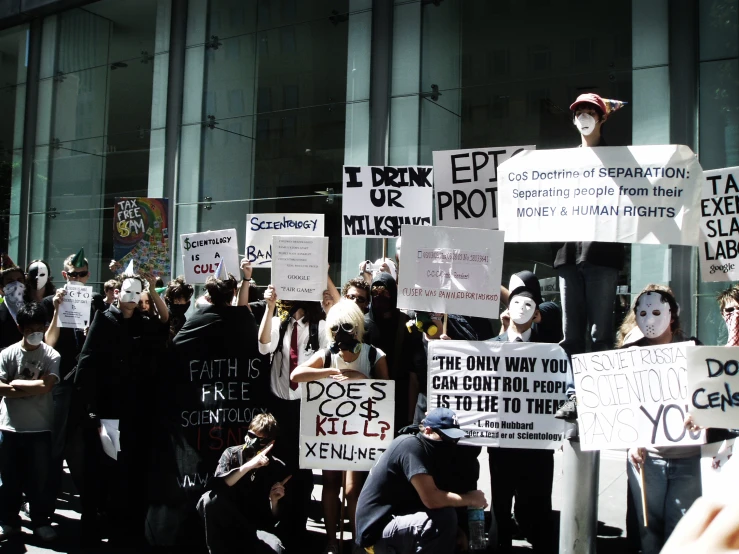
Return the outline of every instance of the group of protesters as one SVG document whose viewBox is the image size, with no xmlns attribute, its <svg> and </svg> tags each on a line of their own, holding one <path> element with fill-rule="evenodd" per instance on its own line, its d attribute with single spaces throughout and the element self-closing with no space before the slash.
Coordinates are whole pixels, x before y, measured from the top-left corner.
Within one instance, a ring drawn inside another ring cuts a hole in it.
<svg viewBox="0 0 739 554">
<path fill-rule="evenodd" d="M 320 302 L 281 300 L 271 285 L 259 289 L 252 279 L 252 266 L 244 260 L 236 276 L 220 267 L 205 282 L 203 295 L 191 303 L 195 288 L 180 277 L 164 285 L 154 275 L 111 265 L 121 273 L 92 298 L 89 325 L 81 329 L 59 326 L 60 310 L 72 284 L 90 280 L 89 264 L 82 250 L 66 258 L 60 272 L 67 284 L 57 290 L 51 281 L 55 271 L 43 260 L 33 260 L 25 270 L 6 261 L 0 279 L 0 466 L 0 541 L 21 533 L 21 511 L 26 511 L 35 534 L 44 542 L 57 539 L 51 520 L 65 462 L 81 500 L 81 545 L 97 549 L 106 538 L 111 546 L 142 550 L 155 548 L 218 552 L 307 552 L 307 526 L 315 480 L 313 471 L 300 468 L 301 383 L 318 380 L 382 379 L 395 381 L 395 438 L 370 472 L 322 471 L 321 515 L 326 531 L 325 553 L 339 553 L 340 493 L 343 485 L 354 551 L 376 554 L 410 552 L 448 553 L 469 550 L 467 508 L 491 508 L 491 550 L 510 553 L 514 538 L 527 538 L 535 552 L 556 552 L 551 498 L 554 469 L 553 450 L 488 448 L 491 491 L 478 490 L 480 447 L 457 445 L 464 434 L 452 409 L 427 405 L 427 345 L 434 340 L 560 343 L 569 356 L 593 350 L 693 341 L 681 331 L 677 298 L 667 286 L 650 285 L 638 294 L 616 337 L 613 312 L 618 272 L 623 268 L 624 246 L 604 243 L 554 244 L 554 266 L 560 275 L 562 306 L 544 300 L 537 275 L 519 270 L 500 291 L 504 309 L 499 333 L 490 319 L 451 314 L 405 312 L 397 308 L 400 259 L 382 258 L 337 289 L 331 281 Z M 692 445 L 673 448 L 634 448 L 629 451 L 629 521 L 642 520 L 639 471 L 650 475 L 649 526 L 633 527 L 644 553 L 660 552 L 683 515 L 700 495 L 699 452 Z M 596 95 L 583 95 L 571 108 L 585 146 L 600 146 L 600 127 L 614 107 Z M 739 288 L 733 287 L 718 299 L 732 345 L 739 345 Z M 577 415 L 577 392 L 572 381 L 554 417 L 573 422 Z M 704 529 L 721 509 L 702 504 Z"/>
</svg>

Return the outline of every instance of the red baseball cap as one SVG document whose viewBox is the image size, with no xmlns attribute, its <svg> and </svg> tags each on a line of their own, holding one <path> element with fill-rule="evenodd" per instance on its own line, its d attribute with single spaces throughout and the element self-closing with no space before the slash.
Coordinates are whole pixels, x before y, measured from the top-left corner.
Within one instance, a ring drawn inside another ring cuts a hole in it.
<svg viewBox="0 0 739 554">
<path fill-rule="evenodd" d="M 573 112 L 578 105 L 587 103 L 598 107 L 603 114 L 606 115 L 608 110 L 607 109 L 606 104 L 602 97 L 596 94 L 592 93 L 585 93 L 578 96 L 576 100 L 571 104 L 570 109 Z"/>
</svg>

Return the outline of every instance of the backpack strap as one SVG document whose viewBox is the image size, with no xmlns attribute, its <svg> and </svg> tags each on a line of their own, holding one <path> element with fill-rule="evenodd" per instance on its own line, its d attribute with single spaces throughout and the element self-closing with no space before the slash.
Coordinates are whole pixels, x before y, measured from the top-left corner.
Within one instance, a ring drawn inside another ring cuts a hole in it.
<svg viewBox="0 0 739 554">
<path fill-rule="evenodd" d="M 371 370 L 374 370 L 375 365 L 377 356 L 377 350 L 374 346 L 370 345 L 369 344 L 368 359 Z"/>
<path fill-rule="evenodd" d="M 324 363 L 323 367 L 326 368 L 330 368 L 331 366 L 332 359 L 331 358 L 331 351 L 327 348 L 326 347 L 324 354 Z"/>
<path fill-rule="evenodd" d="M 309 323 L 309 339 L 306 345 L 306 350 L 311 350 L 316 353 L 320 348 L 320 343 L 318 335 L 319 333 L 319 322 Z"/>
</svg>

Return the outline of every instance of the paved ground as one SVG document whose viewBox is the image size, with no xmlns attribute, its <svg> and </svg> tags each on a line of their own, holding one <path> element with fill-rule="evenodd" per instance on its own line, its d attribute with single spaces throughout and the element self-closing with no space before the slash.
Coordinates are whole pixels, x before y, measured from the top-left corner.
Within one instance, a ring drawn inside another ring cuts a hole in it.
<svg viewBox="0 0 739 554">
<path fill-rule="evenodd" d="M 601 554 L 626 552 L 625 525 L 626 499 L 626 460 L 624 452 L 602 452 L 601 459 L 599 495 L 599 522 L 597 551 Z M 79 530 L 79 498 L 69 492 L 72 488 L 71 479 L 66 475 L 64 491 L 58 499 L 54 523 L 60 536 L 59 540 L 51 544 L 42 544 L 31 532 L 28 528 L 24 528 L 24 534 L 4 543 L 0 543 L 0 553 L 5 554 L 61 552 L 77 553 L 81 551 L 75 546 Z M 321 488 L 319 484 L 314 488 L 313 517 L 320 521 L 309 520 L 309 529 L 311 533 L 311 544 L 306 546 L 305 553 L 322 552 L 324 530 L 320 518 L 320 504 Z M 555 455 L 555 474 L 553 492 L 553 505 L 555 512 L 555 517 L 559 519 L 559 511 L 564 493 L 562 485 L 562 453 L 558 451 Z M 480 459 L 482 469 L 480 486 L 481 490 L 490 491 L 490 486 L 486 451 L 483 449 Z M 530 550 L 528 543 L 516 540 L 516 551 L 524 552 Z M 320 482 L 320 476 L 316 474 L 316 482 Z M 347 548 L 344 552 L 351 553 Z M 104 549 L 106 553 L 112 550 Z"/>
</svg>

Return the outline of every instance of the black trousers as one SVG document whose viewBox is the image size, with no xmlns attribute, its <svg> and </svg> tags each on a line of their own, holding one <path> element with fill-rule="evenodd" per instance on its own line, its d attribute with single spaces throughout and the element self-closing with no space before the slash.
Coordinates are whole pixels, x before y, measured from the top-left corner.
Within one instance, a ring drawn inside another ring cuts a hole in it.
<svg viewBox="0 0 739 554">
<path fill-rule="evenodd" d="M 551 499 L 554 467 L 553 450 L 541 450 L 501 448 L 488 448 L 491 488 L 492 507 L 498 530 L 498 552 L 505 554 L 512 551 L 512 530 L 511 511 L 514 494 L 516 499 L 516 516 L 519 524 L 536 553 L 555 553 Z"/>
<path fill-rule="evenodd" d="M 280 434 L 277 440 L 272 454 L 284 462 L 287 470 L 292 476 L 285 487 L 285 497 L 280 502 L 281 506 L 280 529 L 278 534 L 288 548 L 303 546 L 307 532 L 306 527 L 310 506 L 313 483 L 313 475 L 312 470 L 304 470 L 299 468 L 299 445 L 300 407 L 300 400 L 285 400 L 273 397 L 272 401 L 273 413 L 280 428 Z"/>
</svg>

